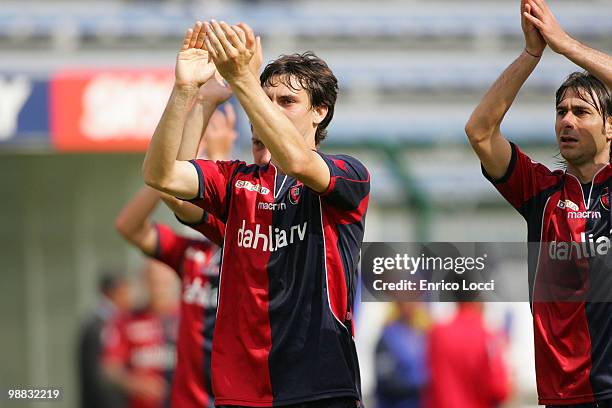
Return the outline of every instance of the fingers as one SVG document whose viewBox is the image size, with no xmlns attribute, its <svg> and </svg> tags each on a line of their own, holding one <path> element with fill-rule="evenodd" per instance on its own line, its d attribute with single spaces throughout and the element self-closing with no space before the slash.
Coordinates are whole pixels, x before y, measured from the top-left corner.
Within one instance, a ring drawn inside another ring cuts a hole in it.
<svg viewBox="0 0 612 408">
<path fill-rule="evenodd" d="M 224 36 L 232 47 L 237 50 L 240 51 L 244 50 L 244 40 L 242 40 L 240 34 L 226 23 L 222 22 L 220 26 L 223 31 Z"/>
<path fill-rule="evenodd" d="M 213 60 L 218 60 L 219 56 L 217 52 L 213 46 L 212 45 L 207 35 L 204 40 L 205 46 L 208 51 L 210 55 Z"/>
<path fill-rule="evenodd" d="M 263 60 L 263 51 L 261 43 L 261 37 L 259 36 L 256 37 L 255 54 L 260 58 L 258 59 Z"/>
<path fill-rule="evenodd" d="M 525 18 L 537 28 L 539 29 L 543 27 L 544 25 L 541 21 L 529 13 L 525 12 L 524 11 L 523 15 Z"/>
<path fill-rule="evenodd" d="M 208 125 L 206 129 L 206 134 L 214 134 L 220 127 L 220 122 L 222 119 L 223 114 L 218 110 L 215 110 L 209 120 Z"/>
<path fill-rule="evenodd" d="M 235 111 L 233 107 L 230 103 L 227 103 L 224 108 L 226 119 L 227 117 L 227 122 L 229 127 L 234 128 L 236 121 L 236 115 Z"/>
<path fill-rule="evenodd" d="M 193 29 L 191 28 L 186 31 L 183 42 L 181 48 L 182 51 L 184 51 L 188 49 L 193 33 Z"/>
<path fill-rule="evenodd" d="M 231 58 L 235 57 L 238 53 L 236 49 L 228 39 L 226 35 L 226 31 L 216 20 L 212 20 L 210 26 L 211 30 L 214 35 L 211 39 L 213 46 L 221 46 L 223 54 Z M 222 22 L 225 27 L 235 35 L 229 28 L 229 27 L 226 23 Z M 218 45 L 216 45 L 214 37 L 218 40 Z"/>
<path fill-rule="evenodd" d="M 252 51 L 256 51 L 255 50 L 256 43 L 255 36 L 252 29 L 245 23 L 239 23 L 238 26 L 239 27 L 245 32 L 246 36 L 246 43 L 245 41 L 246 48 Z"/>
<path fill-rule="evenodd" d="M 246 42 L 246 34 L 240 27 L 236 25 L 232 25 L 231 27 L 233 31 L 237 34 L 240 39 L 240 42 L 243 44 L 247 43 Z"/>
<path fill-rule="evenodd" d="M 207 22 L 205 23 L 206 33 L 206 46 L 211 48 L 214 52 L 213 58 L 218 59 L 228 59 L 224 48 L 212 24 Z"/>
<path fill-rule="evenodd" d="M 530 14 L 538 18 L 542 18 L 544 13 L 543 14 L 543 10 L 532 0 L 528 0 L 528 5 L 530 6 L 531 10 Z"/>
<path fill-rule="evenodd" d="M 190 39 L 189 46 L 188 48 L 194 48 L 198 39 L 198 38 L 202 32 L 203 28 L 202 22 L 201 21 L 197 21 L 194 26 L 192 35 Z"/>
<path fill-rule="evenodd" d="M 527 14 L 531 15 L 531 6 L 527 3 L 525 3 L 523 9 L 523 13 L 527 13 Z M 532 25 L 531 24 L 528 19 L 527 21 L 528 25 Z"/>
<path fill-rule="evenodd" d="M 202 49 L 204 45 L 205 35 L 205 30 L 202 26 L 201 28 L 197 35 L 195 43 L 194 48 L 198 49 Z"/>
</svg>

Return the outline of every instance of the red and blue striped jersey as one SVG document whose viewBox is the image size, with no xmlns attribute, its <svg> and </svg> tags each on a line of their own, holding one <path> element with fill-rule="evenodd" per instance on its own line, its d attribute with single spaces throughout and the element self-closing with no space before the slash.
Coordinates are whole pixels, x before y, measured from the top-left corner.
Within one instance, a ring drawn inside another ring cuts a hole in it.
<svg viewBox="0 0 612 408">
<path fill-rule="evenodd" d="M 603 299 L 596 291 L 610 291 L 611 285 L 610 276 L 612 260 L 608 254 L 611 233 L 609 195 L 612 178 L 612 166 L 606 165 L 595 174 L 587 198 L 579 179 L 563 170 L 551 171 L 543 165 L 533 161 L 512 144 L 512 157 L 506 174 L 497 181 L 485 174 L 503 196 L 527 221 L 529 242 L 540 243 L 538 250 L 531 246 L 528 257 L 530 298 L 532 302 L 537 386 L 540 404 L 580 404 L 612 398 L 612 303 L 592 300 Z"/>
<path fill-rule="evenodd" d="M 192 161 L 198 172 L 200 183 L 199 195 L 192 201 L 227 224 L 223 250 L 217 320 L 213 340 L 212 363 L 213 388 L 216 405 L 237 405 L 267 407 L 337 397 L 353 397 L 360 400 L 360 380 L 352 326 L 352 307 L 356 284 L 357 269 L 369 196 L 370 178 L 366 168 L 357 160 L 349 156 L 320 154 L 330 170 L 331 180 L 326 191 L 319 194 L 305 186 L 299 181 L 284 174 L 272 163 L 263 166 L 249 165 L 239 161 L 219 162 L 200 160 Z"/>
</svg>

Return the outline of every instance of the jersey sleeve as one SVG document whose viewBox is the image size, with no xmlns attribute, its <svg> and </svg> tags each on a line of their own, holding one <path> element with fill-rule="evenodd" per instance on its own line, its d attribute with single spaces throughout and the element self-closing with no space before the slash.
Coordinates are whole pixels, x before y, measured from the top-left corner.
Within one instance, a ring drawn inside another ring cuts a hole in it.
<svg viewBox="0 0 612 408">
<path fill-rule="evenodd" d="M 180 274 L 182 261 L 186 250 L 190 242 L 189 239 L 176 234 L 170 227 L 162 224 L 155 224 L 158 234 L 158 240 L 156 249 L 153 257 L 158 260 L 166 264 Z"/>
<path fill-rule="evenodd" d="M 332 207 L 336 210 L 348 214 L 357 221 L 365 215 L 369 199 L 370 185 L 370 175 L 365 166 L 359 161 L 351 156 L 343 155 L 330 155 L 320 154 L 330 170 L 330 182 L 326 190 L 321 194 L 322 200 L 326 205 Z"/>
<path fill-rule="evenodd" d="M 235 171 L 245 162 L 235 161 L 214 161 L 197 159 L 189 161 L 194 165 L 198 174 L 199 187 L 197 196 L 190 201 L 199 207 L 212 214 L 220 220 L 225 221 L 229 205 L 230 187 L 231 180 Z"/>
<path fill-rule="evenodd" d="M 202 218 L 198 223 L 188 223 L 181 220 L 180 218 L 176 217 L 180 223 L 193 229 L 199 232 L 215 244 L 220 247 L 223 245 L 225 230 L 225 224 L 217 218 L 208 212 L 204 211 Z"/>
<path fill-rule="evenodd" d="M 495 179 L 488 174 L 482 165 L 481 167 L 483 174 L 495 187 L 507 201 L 525 217 L 528 215 L 530 202 L 542 192 L 556 184 L 557 179 L 547 167 L 539 163 L 532 160 L 518 148 L 515 144 L 511 143 L 512 155 L 507 171 L 501 178 Z"/>
</svg>

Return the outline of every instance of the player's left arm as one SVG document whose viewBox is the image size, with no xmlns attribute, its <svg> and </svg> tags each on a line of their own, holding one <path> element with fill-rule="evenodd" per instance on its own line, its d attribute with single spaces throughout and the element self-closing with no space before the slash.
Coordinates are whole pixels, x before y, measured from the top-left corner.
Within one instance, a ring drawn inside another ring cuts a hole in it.
<svg viewBox="0 0 612 408">
<path fill-rule="evenodd" d="M 249 68 L 249 63 L 255 52 L 257 43 L 251 28 L 243 23 L 231 26 L 223 22 L 219 23 L 213 21 L 205 24 L 206 32 L 206 46 L 218 70 L 230 85 L 249 118 L 255 131 L 270 152 L 274 159 L 287 174 L 301 181 L 313 190 L 319 192 L 325 191 L 330 183 L 330 170 L 317 152 L 311 150 L 302 136 L 292 123 L 269 99 L 261 87 L 258 80 Z M 323 121 L 327 113 L 327 109 L 323 107 L 312 107 L 319 121 Z"/>
<path fill-rule="evenodd" d="M 122 209 L 115 221 L 115 228 L 123 238 L 149 256 L 153 256 L 156 250 L 158 241 L 158 232 L 150 218 L 159 201 L 159 193 L 155 190 L 147 186 L 141 188 L 138 192 Z"/>
<path fill-rule="evenodd" d="M 589 72 L 602 81 L 607 87 L 612 89 L 612 56 L 597 50 L 593 49 L 573 38 L 563 29 L 550 9 L 545 0 L 528 0 L 532 10 L 532 14 L 524 13 L 525 17 L 533 23 L 538 29 L 551 49 L 557 53 L 563 55 L 573 62 Z"/>
</svg>

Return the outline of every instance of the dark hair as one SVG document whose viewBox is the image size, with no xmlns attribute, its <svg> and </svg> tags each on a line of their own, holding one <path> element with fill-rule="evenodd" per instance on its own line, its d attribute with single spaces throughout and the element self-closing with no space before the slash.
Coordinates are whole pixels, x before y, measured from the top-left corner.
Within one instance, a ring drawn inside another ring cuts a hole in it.
<svg viewBox="0 0 612 408">
<path fill-rule="evenodd" d="M 288 87 L 297 91 L 291 82 L 292 78 L 298 82 L 302 89 L 306 91 L 309 97 L 311 107 L 327 107 L 327 115 L 318 126 L 315 135 L 315 142 L 317 146 L 327 135 L 326 128 L 332 119 L 338 92 L 338 81 L 327 64 L 313 53 L 309 51 L 302 54 L 283 55 L 266 66 L 260 77 L 260 82 L 262 87 L 274 85 L 278 81 Z"/>
<path fill-rule="evenodd" d="M 605 84 L 589 72 L 585 71 L 583 72 L 575 72 L 569 75 L 557 90 L 556 95 L 556 105 L 560 104 L 568 90 L 573 90 L 579 98 L 595 108 L 602 116 L 604 128 L 608 118 L 612 116 L 612 92 L 607 88 Z M 610 151 L 610 160 L 612 163 L 612 145 Z"/>
<path fill-rule="evenodd" d="M 100 272 L 98 280 L 98 290 L 105 295 L 109 295 L 111 292 L 122 284 L 126 283 L 127 281 L 126 277 L 118 272 L 117 270 L 111 269 L 105 269 Z"/>
</svg>

